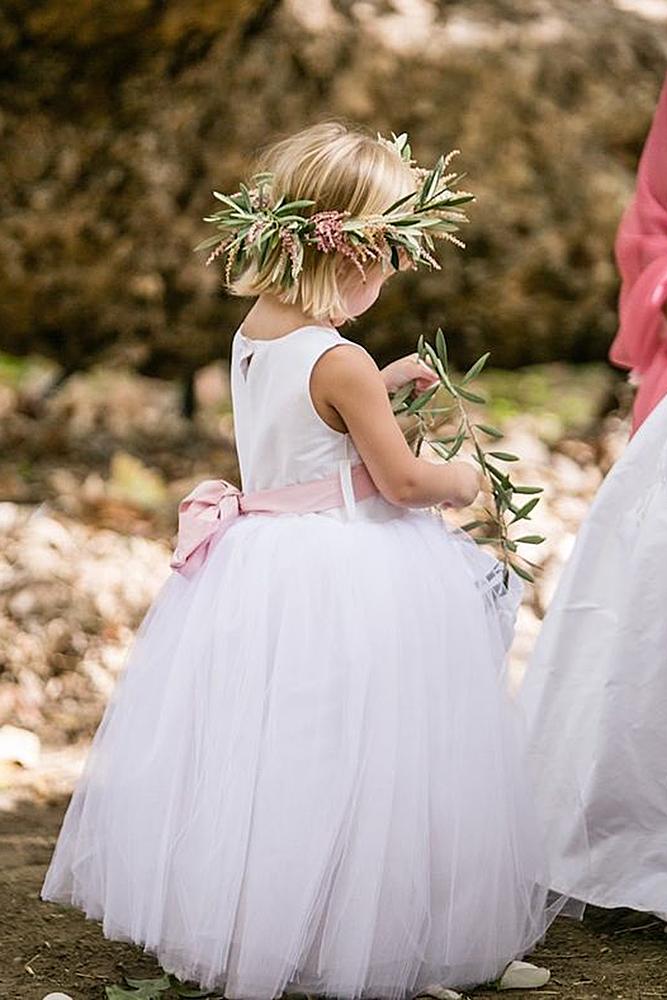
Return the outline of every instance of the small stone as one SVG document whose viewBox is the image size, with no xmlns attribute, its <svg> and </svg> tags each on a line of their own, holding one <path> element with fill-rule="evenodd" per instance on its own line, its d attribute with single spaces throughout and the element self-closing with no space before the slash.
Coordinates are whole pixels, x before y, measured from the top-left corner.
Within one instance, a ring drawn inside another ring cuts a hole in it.
<svg viewBox="0 0 667 1000">
<path fill-rule="evenodd" d="M 5 725 L 0 728 L 0 761 L 8 761 L 17 763 L 27 768 L 36 766 L 40 756 L 40 741 L 37 735 L 27 730 L 10 725 Z"/>
</svg>

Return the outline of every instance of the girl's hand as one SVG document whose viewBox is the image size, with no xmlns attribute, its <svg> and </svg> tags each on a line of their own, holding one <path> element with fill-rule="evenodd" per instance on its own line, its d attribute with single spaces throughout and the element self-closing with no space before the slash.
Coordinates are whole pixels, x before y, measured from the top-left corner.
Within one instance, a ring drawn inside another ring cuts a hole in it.
<svg viewBox="0 0 667 1000">
<path fill-rule="evenodd" d="M 448 462 L 445 466 L 451 475 L 451 492 L 443 506 L 459 508 L 469 506 L 474 502 L 484 485 L 484 478 L 481 473 L 472 463 L 465 460 Z"/>
<path fill-rule="evenodd" d="M 425 391 L 439 379 L 436 373 L 424 362 L 420 360 L 418 354 L 414 353 L 391 363 L 381 370 L 381 376 L 389 394 L 394 393 L 408 383 L 414 381 L 416 392 L 421 393 Z"/>
</svg>

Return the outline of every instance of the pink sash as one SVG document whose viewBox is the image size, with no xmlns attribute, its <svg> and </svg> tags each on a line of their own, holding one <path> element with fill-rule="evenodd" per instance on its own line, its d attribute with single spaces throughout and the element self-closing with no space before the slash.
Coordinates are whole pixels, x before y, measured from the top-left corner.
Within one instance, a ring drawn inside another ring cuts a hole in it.
<svg viewBox="0 0 667 1000">
<path fill-rule="evenodd" d="M 241 514 L 252 513 L 278 514 L 291 513 L 317 513 L 346 505 L 341 478 L 337 474 L 330 477 L 253 493 L 243 493 L 235 486 L 224 480 L 207 480 L 200 483 L 179 503 L 177 544 L 170 563 L 171 567 L 187 577 L 191 577 L 204 562 L 214 538 L 219 538 Z M 350 471 L 355 500 L 362 500 L 377 494 L 377 489 L 364 465 L 358 462 Z"/>
</svg>

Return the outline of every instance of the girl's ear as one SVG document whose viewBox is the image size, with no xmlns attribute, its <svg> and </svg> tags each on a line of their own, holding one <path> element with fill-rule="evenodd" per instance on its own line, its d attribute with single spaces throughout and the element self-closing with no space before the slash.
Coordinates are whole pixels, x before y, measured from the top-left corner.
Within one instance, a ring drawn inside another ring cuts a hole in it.
<svg viewBox="0 0 667 1000">
<path fill-rule="evenodd" d="M 366 270 L 364 279 L 358 271 L 350 262 L 345 262 L 349 271 L 341 276 L 339 287 L 346 311 L 349 317 L 357 317 L 369 309 L 378 298 L 384 281 L 395 272 L 391 271 L 385 272 L 381 264 L 376 262 Z"/>
</svg>

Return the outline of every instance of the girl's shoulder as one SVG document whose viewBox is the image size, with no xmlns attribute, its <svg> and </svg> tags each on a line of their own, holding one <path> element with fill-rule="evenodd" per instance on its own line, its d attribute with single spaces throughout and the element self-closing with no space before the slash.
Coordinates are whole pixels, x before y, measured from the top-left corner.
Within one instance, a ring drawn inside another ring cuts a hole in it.
<svg viewBox="0 0 667 1000">
<path fill-rule="evenodd" d="M 232 350 L 255 350 L 269 352 L 311 355 L 326 352 L 329 348 L 339 345 L 350 345 L 370 356 L 369 352 L 359 343 L 342 335 L 338 329 L 314 324 L 303 325 L 279 337 L 262 339 L 247 337 L 241 324 L 233 335 Z"/>
</svg>

